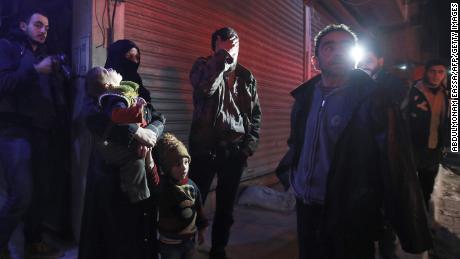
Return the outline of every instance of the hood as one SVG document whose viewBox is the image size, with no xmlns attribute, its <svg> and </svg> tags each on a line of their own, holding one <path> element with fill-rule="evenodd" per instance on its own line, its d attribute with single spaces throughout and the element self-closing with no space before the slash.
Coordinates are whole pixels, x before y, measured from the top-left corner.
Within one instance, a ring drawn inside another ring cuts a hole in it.
<svg viewBox="0 0 460 259">
<path fill-rule="evenodd" d="M 141 79 L 137 71 L 140 63 L 136 63 L 129 60 L 124 55 L 132 48 L 136 48 L 140 55 L 140 51 L 135 43 L 129 40 L 118 40 L 110 45 L 108 49 L 107 58 L 104 68 L 111 68 L 115 70 L 122 75 L 124 81 L 131 81 L 136 83 L 142 85 Z"/>
</svg>

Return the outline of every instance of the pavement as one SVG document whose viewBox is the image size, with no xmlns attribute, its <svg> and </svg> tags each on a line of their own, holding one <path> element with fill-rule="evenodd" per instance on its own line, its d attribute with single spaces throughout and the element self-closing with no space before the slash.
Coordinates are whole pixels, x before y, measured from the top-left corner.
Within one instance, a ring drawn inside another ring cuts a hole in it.
<svg viewBox="0 0 460 259">
<path fill-rule="evenodd" d="M 266 209 L 256 206 L 235 205 L 234 215 L 235 221 L 227 250 L 228 256 L 233 259 L 297 259 L 296 222 L 295 211 L 277 211 Z M 431 213 L 434 219 L 433 223 L 436 228 L 436 236 L 435 243 L 437 247 L 434 251 L 440 255 L 429 258 L 444 259 L 451 259 L 460 258 L 458 253 L 460 248 L 460 176 L 446 169 L 441 168 L 435 187 L 435 191 L 432 198 L 433 206 Z M 57 242 L 58 246 L 67 252 L 63 259 L 76 259 L 78 251 L 76 244 Z M 206 259 L 210 241 L 210 228 L 206 234 L 206 240 L 204 245 L 198 247 L 193 259 Z M 405 253 L 398 247 L 397 254 L 400 259 L 428 259 L 427 253 L 415 255 Z M 205 208 L 208 215 L 212 216 L 212 207 L 214 196 L 211 192 Z M 279 186 L 275 186 L 275 190 L 280 190 Z M 380 258 L 376 254 L 376 259 Z"/>
<path fill-rule="evenodd" d="M 264 209 L 254 206 L 235 205 L 234 215 L 235 221 L 227 249 L 228 256 L 233 259 L 297 259 L 297 254 L 296 221 L 295 211 L 285 212 Z M 210 246 L 210 227 L 206 233 L 206 237 L 205 244 L 198 247 L 193 259 L 208 259 L 208 253 Z M 397 254 L 400 259 L 428 259 L 427 255 L 413 255 L 405 253 L 399 247 Z M 69 247 L 64 258 L 67 259 L 77 259 L 77 249 L 74 247 Z M 208 214 L 212 216 L 212 209 L 207 205 Z M 211 202 L 214 197 L 210 194 Z M 376 254 L 376 259 L 379 258 Z"/>
<path fill-rule="evenodd" d="M 234 218 L 235 222 L 233 226 L 227 251 L 228 256 L 233 259 L 254 259 L 261 258 L 268 259 L 297 258 L 296 220 L 294 212 L 284 213 L 262 209 L 254 207 L 249 207 L 236 204 L 234 212 Z M 198 247 L 194 259 L 208 259 L 207 252 L 209 251 L 210 235 L 210 229 L 208 229 L 206 237 L 205 245 Z"/>
</svg>

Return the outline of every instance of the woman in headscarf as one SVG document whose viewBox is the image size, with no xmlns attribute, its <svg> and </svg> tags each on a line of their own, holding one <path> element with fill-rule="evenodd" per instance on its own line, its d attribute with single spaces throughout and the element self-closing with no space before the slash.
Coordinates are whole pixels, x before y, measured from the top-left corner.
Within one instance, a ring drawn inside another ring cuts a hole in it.
<svg viewBox="0 0 460 259">
<path fill-rule="evenodd" d="M 107 59 L 105 64 L 105 68 L 111 68 L 115 70 L 122 75 L 124 81 L 131 81 L 139 84 L 139 96 L 143 98 L 148 102 L 151 102 L 150 92 L 143 86 L 143 83 L 141 78 L 137 71 L 139 67 L 140 63 L 140 51 L 138 47 L 134 42 L 129 40 L 123 39 L 124 40 L 119 40 L 113 43 L 109 46 L 108 51 Z"/>
<path fill-rule="evenodd" d="M 80 238 L 79 259 L 123 259 L 127 258 L 146 259 L 157 259 L 156 228 L 156 211 L 153 197 L 136 203 L 131 203 L 126 194 L 121 191 L 118 170 L 116 166 L 109 165 L 102 160 L 97 152 L 93 148 L 88 176 L 83 219 Z M 86 118 L 88 129 L 94 134 L 105 137 L 106 139 L 128 147 L 137 142 L 146 145 L 154 146 L 157 139 L 161 136 L 165 121 L 163 116 L 155 111 L 152 106 L 148 104 L 156 120 L 145 128 L 141 128 L 137 124 L 115 125 L 105 113 L 100 111 L 96 103 L 94 111 L 89 113 Z M 107 59 L 105 67 L 113 69 L 120 73 L 125 81 L 132 81 L 139 84 L 139 96 L 144 98 L 149 104 L 151 100 L 149 91 L 143 86 L 141 78 L 137 72 L 139 66 L 140 56 L 139 48 L 130 40 L 119 40 L 109 46 Z M 150 134 L 156 133 L 153 143 Z"/>
</svg>

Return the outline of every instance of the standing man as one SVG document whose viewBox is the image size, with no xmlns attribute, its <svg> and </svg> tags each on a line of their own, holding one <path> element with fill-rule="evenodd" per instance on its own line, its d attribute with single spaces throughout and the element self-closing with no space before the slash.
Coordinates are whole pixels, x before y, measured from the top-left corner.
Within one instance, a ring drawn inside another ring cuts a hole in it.
<svg viewBox="0 0 460 259">
<path fill-rule="evenodd" d="M 366 72 L 370 77 L 376 81 L 378 85 L 384 87 L 393 100 L 394 104 L 401 105 L 409 89 L 409 85 L 405 83 L 400 79 L 391 73 L 384 67 L 385 61 L 380 43 L 375 39 L 370 39 L 366 42 L 365 47 L 366 51 L 363 60 L 359 62 L 358 67 Z"/>
<path fill-rule="evenodd" d="M 391 109 L 394 116 L 394 120 L 401 129 L 407 134 L 408 130 L 407 120 L 403 119 L 402 108 L 402 104 L 403 100 L 406 96 L 409 87 L 401 80 L 387 71 L 384 67 L 384 57 L 379 43 L 375 39 L 371 39 L 366 42 L 366 51 L 363 60 L 359 62 L 358 67 L 363 70 L 373 79 L 381 89 L 379 89 L 381 102 L 386 102 L 386 106 Z M 383 223 L 381 235 L 378 241 L 380 258 L 385 259 L 397 259 L 396 251 L 397 245 L 396 240 L 396 236 L 393 229 L 386 218 Z"/>
<path fill-rule="evenodd" d="M 418 174 L 422 188 L 425 202 L 428 207 L 442 155 L 443 148 L 445 148 L 448 136 L 447 132 L 449 128 L 448 107 L 448 94 L 446 86 L 447 65 L 441 60 L 431 60 L 426 63 L 424 75 L 423 79 L 416 82 L 410 90 L 408 100 L 408 114 L 411 131 L 412 141 L 414 149 Z"/>
<path fill-rule="evenodd" d="M 313 64 L 321 73 L 300 86 L 291 93 L 295 100 L 291 115 L 291 133 L 288 141 L 289 149 L 276 170 L 285 185 L 291 185 L 297 197 L 297 224 L 299 247 L 299 259 L 342 258 L 374 258 L 374 243 L 382 227 L 382 208 L 398 233 L 404 250 L 414 253 L 422 252 L 431 246 L 431 240 L 427 225 L 425 212 L 413 165 L 404 153 L 404 138 L 387 116 L 390 112 L 381 101 L 373 80 L 361 70 L 353 70 L 354 63 L 349 54 L 357 39 L 355 35 L 345 24 L 327 26 L 315 36 L 315 55 L 312 59 Z"/>
<path fill-rule="evenodd" d="M 227 258 L 225 248 L 229 240 L 230 228 L 233 223 L 233 207 L 241 176 L 247 164 L 246 159 L 253 154 L 259 142 L 259 133 L 261 117 L 261 111 L 258 97 L 256 80 L 250 71 L 238 63 L 239 41 L 238 35 L 234 29 L 226 27 L 212 33 L 211 46 L 214 53 L 208 57 L 201 57 L 197 59 L 190 74 L 190 80 L 193 87 L 193 94 L 194 110 L 190 136 L 190 147 L 192 159 L 190 176 L 200 189 L 205 202 L 213 177 L 217 174 L 218 183 L 216 189 L 216 208 L 212 230 L 212 247 L 210 253 L 210 258 L 215 259 Z"/>
<path fill-rule="evenodd" d="M 46 13 L 42 10 L 25 11 L 21 16 L 18 27 L 13 30 L 8 39 L 0 39 L 0 167 L 6 181 L 6 201 L 0 208 L 0 250 L 4 249 L 13 231 L 21 220 L 25 220 L 25 233 L 26 241 L 31 245 L 31 254 L 57 255 L 61 253 L 42 243 L 41 228 L 44 213 L 44 186 L 49 186 L 50 181 L 46 179 L 51 161 L 49 146 L 52 140 L 51 129 L 56 127 L 57 115 L 56 107 L 62 104 L 62 97 L 59 93 L 61 89 L 52 88 L 50 82 L 51 75 L 55 66 L 53 57 L 47 55 L 44 47 L 49 27 L 49 22 Z M 25 218 L 27 210 L 29 216 Z"/>
</svg>

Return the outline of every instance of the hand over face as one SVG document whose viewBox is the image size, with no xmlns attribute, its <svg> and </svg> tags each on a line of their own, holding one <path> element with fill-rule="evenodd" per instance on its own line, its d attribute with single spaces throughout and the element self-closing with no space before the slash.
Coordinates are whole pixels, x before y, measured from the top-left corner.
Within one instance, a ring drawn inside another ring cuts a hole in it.
<svg viewBox="0 0 460 259">
<path fill-rule="evenodd" d="M 226 63 L 225 71 L 229 70 L 227 69 L 236 65 L 239 51 L 239 40 L 237 37 L 233 37 L 226 40 L 222 40 L 219 36 L 217 36 L 215 53 L 216 51 L 216 53 L 220 50 L 224 50 L 229 53 L 230 56 L 232 57 L 233 61 L 230 65 Z"/>
</svg>

